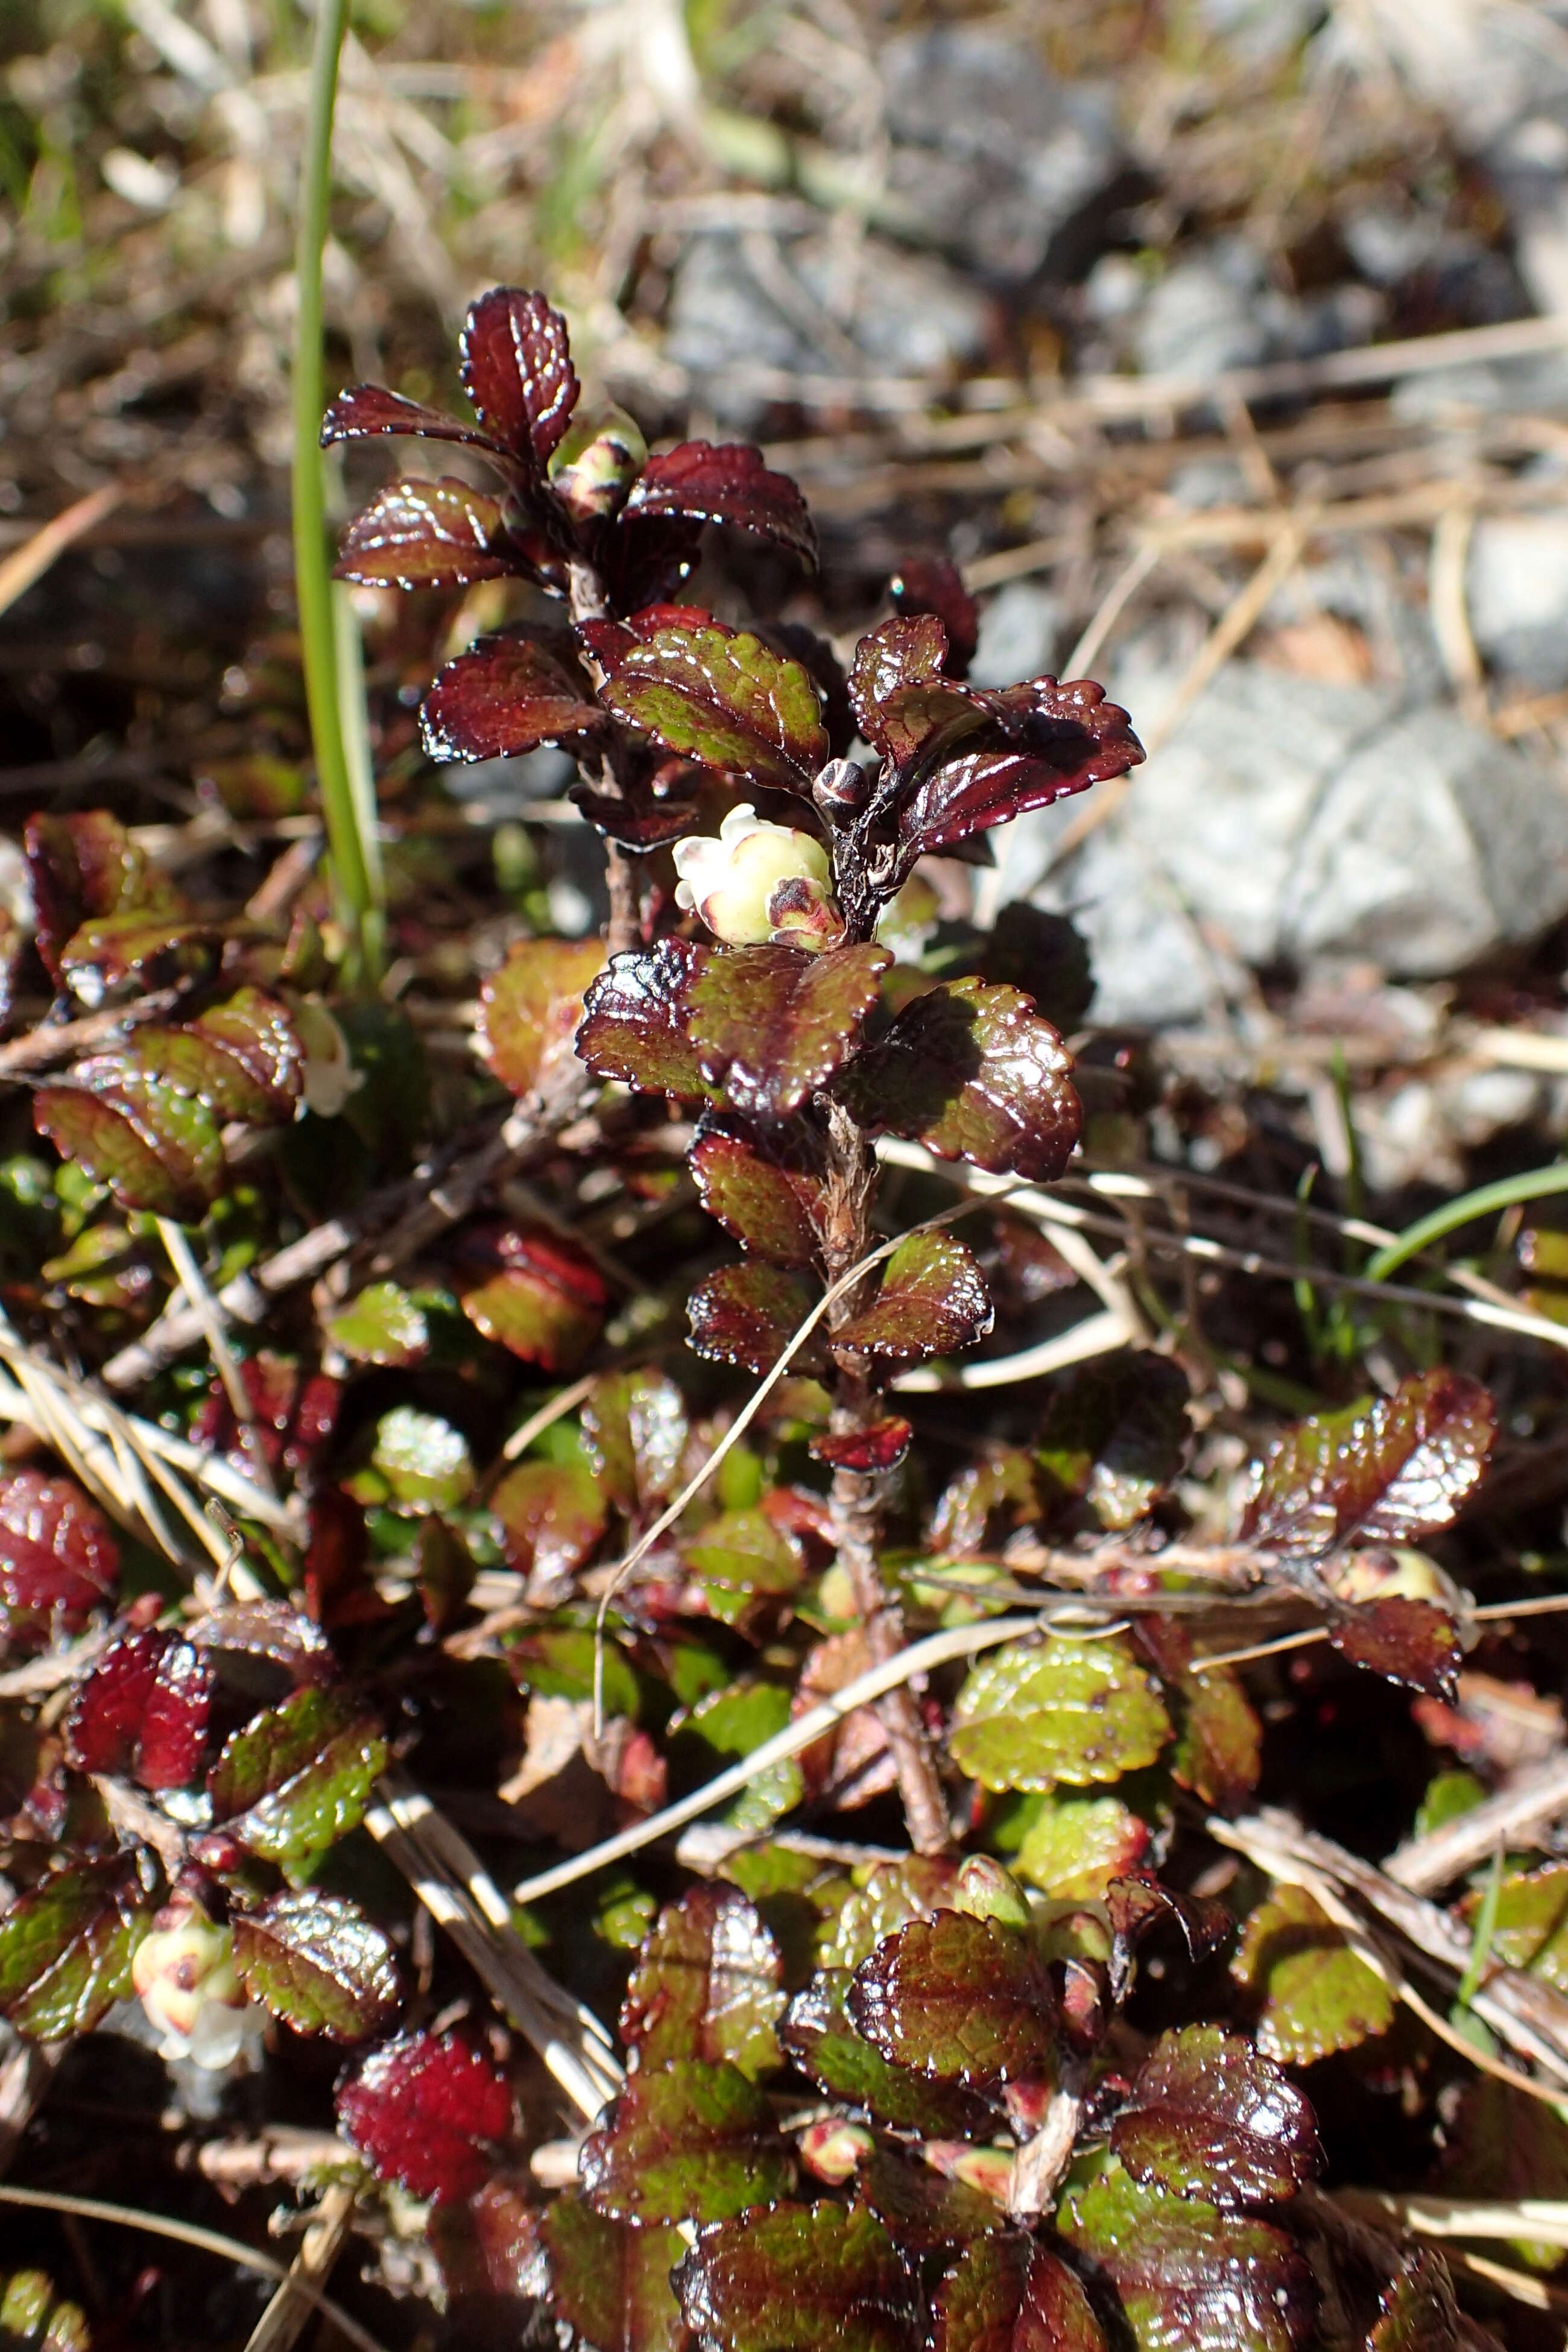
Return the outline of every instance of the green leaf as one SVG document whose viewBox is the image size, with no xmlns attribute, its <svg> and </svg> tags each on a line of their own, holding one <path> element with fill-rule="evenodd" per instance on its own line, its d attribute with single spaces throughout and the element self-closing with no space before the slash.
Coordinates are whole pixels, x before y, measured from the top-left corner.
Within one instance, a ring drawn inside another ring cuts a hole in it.
<svg viewBox="0 0 1568 2352">
<path fill-rule="evenodd" d="M 518 1097 L 552 1094 L 576 1069 L 575 1032 L 583 1018 L 584 992 L 605 964 L 603 947 L 595 938 L 583 940 L 541 939 L 514 943 L 500 969 L 488 975 L 479 990 L 479 1050 L 502 1085 Z"/>
<path fill-rule="evenodd" d="M 1006 2228 L 1005 2209 L 992 2197 L 963 2180 L 947 2177 L 882 2145 L 875 2147 L 858 2176 L 857 2190 L 903 2252 L 916 2256 L 945 2250 Z"/>
<path fill-rule="evenodd" d="M 340 1308 L 323 1318 L 322 1329 L 333 1347 L 354 1361 L 401 1369 L 418 1361 L 428 1350 L 429 1330 L 426 1315 L 414 1297 L 397 1284 L 389 1280 L 368 1286 Z"/>
<path fill-rule="evenodd" d="M 942 1159 L 965 1159 L 994 1172 L 1011 1171 L 1040 1182 L 1060 1177 L 1079 1139 L 1083 1112 L 1071 1080 L 1072 1062 L 1057 1031 L 1036 1013 L 1032 998 L 1013 988 L 965 978 L 941 983 L 907 1004 L 878 1044 L 858 1057 L 837 1088 L 860 1124 L 874 1133 L 890 1132 L 916 1139 Z"/>
<path fill-rule="evenodd" d="M 583 2196 L 569 2192 L 552 2200 L 540 2225 L 549 2267 L 551 2309 L 575 2332 L 578 2341 L 601 2352 L 682 2352 L 689 2339 L 671 2281 L 671 2272 L 684 2250 L 684 2242 L 674 2226 L 636 2227 L 601 2216 Z"/>
<path fill-rule="evenodd" d="M 207 1779 L 215 1816 L 248 1851 L 282 1865 L 296 1865 L 328 1847 L 363 1819 L 388 1752 L 378 1720 L 366 1703 L 343 1687 L 306 1686 L 230 1736 Z"/>
<path fill-rule="evenodd" d="M 1104 1900 L 1110 1880 L 1137 1868 L 1148 1849 L 1149 1827 L 1129 1807 L 1113 1796 L 1065 1797 L 1047 1793 L 1040 1797 L 1015 1860 L 1015 1869 L 1031 1885 L 1055 1899 Z"/>
<path fill-rule="evenodd" d="M 1305 1889 L 1283 1883 L 1246 1921 L 1232 1968 L 1233 1975 L 1262 2000 L 1256 2040 L 1260 2052 L 1283 2064 L 1305 2064 L 1385 2032 L 1394 2020 L 1394 1997 L 1384 1980 L 1346 1945 L 1343 1936 Z"/>
<path fill-rule="evenodd" d="M 1321 2154 L 1311 2109 L 1300 2091 L 1247 2040 L 1209 2023 L 1163 2033 L 1142 2066 L 1111 2132 L 1111 2150 L 1135 2179 L 1229 2208 L 1292 2197 L 1321 2166 Z"/>
<path fill-rule="evenodd" d="M 692 942 L 666 938 L 651 949 L 618 952 L 591 983 L 584 995 L 584 1015 L 576 1034 L 576 1051 L 593 1072 L 643 1092 L 662 1093 L 690 1100 L 707 1100 L 710 1095 L 700 1056 L 688 1032 L 688 990 L 703 971 L 711 951 Z"/>
<path fill-rule="evenodd" d="M 1291 2352 L 1312 2330 L 1315 2300 L 1310 2272 L 1290 2238 L 1266 2223 L 1221 2213 L 1211 2204 L 1141 2187 L 1112 2159 L 1095 2180 L 1064 2194 L 1058 2226 L 1115 2290 L 1140 2352 Z"/>
<path fill-rule="evenodd" d="M 1079 1786 L 1110 1780 L 1153 1762 L 1170 1735 L 1170 1723 L 1162 1701 L 1123 1636 L 1080 1641 L 1052 1637 L 1037 1647 L 1008 1646 L 972 1667 L 955 1705 L 950 1744 L 955 1762 L 988 1788 L 1047 1791 L 1063 1781 Z"/>
<path fill-rule="evenodd" d="M 606 708 L 669 750 L 731 775 L 803 794 L 831 753 L 816 688 L 802 665 L 780 656 L 749 632 L 732 634 L 720 625 L 661 627 L 628 652 L 601 694 Z"/>
<path fill-rule="evenodd" d="M 588 1253 L 566 1237 L 542 1224 L 493 1223 L 469 1229 L 463 1244 L 464 1258 L 482 1273 L 482 1279 L 466 1281 L 458 1290 L 464 1314 L 480 1333 L 521 1360 L 552 1373 L 574 1372 L 598 1338 L 604 1323 L 607 1295 L 604 1279 Z"/>
<path fill-rule="evenodd" d="M 771 1369 L 815 1304 L 814 1294 L 795 1276 L 756 1260 L 720 1268 L 696 1285 L 688 1300 L 691 1349 L 707 1360 L 735 1364 L 760 1375 Z M 825 1369 L 826 1359 L 819 1329 L 814 1332 L 791 1361 L 793 1370 L 806 1374 Z"/>
<path fill-rule="evenodd" d="M 1169 1763 L 1178 1784 L 1194 1791 L 1205 1804 L 1235 1811 L 1251 1795 L 1261 1769 L 1262 1726 L 1238 1675 L 1230 1667 L 1193 1668 L 1194 1643 L 1186 1625 L 1169 1616 L 1147 1616 L 1137 1621 L 1137 1639 L 1160 1671 L 1168 1698 L 1175 1692 L 1178 1737 Z"/>
<path fill-rule="evenodd" d="M 33 1097 L 34 1127 L 94 1181 L 107 1183 L 121 1207 L 195 1220 L 216 1200 L 226 1179 L 218 1124 L 205 1103 L 142 1071 L 125 1055 L 102 1055 L 76 1066 L 66 1081 L 38 1087 Z"/>
<path fill-rule="evenodd" d="M 1057 2007 L 1049 1979 L 1027 1935 L 994 1918 L 975 1918 L 955 1911 L 941 1911 L 929 1920 L 914 1920 L 885 1939 L 856 1972 L 847 2005 L 853 2025 L 892 2063 L 966 2087 L 985 2087 L 1048 2071 L 1055 2059 Z"/>
<path fill-rule="evenodd" d="M 252 1910 L 237 1913 L 234 1921 L 235 1965 L 249 1994 L 297 2033 L 324 2035 L 335 2043 L 363 2040 L 390 2023 L 401 2002 L 400 1984 L 391 1945 L 354 1902 L 340 1895 L 307 1891 L 275 1895 Z"/>
<path fill-rule="evenodd" d="M 672 1727 L 669 1759 L 672 1785 L 693 1787 L 749 1755 L 784 1728 L 791 1717 L 790 1693 L 779 1685 L 739 1680 L 702 1699 Z M 800 1802 L 805 1787 L 799 1763 L 790 1758 L 763 1769 L 753 1778 L 743 1793 L 716 1817 L 733 1828 L 759 1833 Z"/>
<path fill-rule="evenodd" d="M 887 1262 L 876 1299 L 834 1332 L 835 1348 L 905 1362 L 953 1352 L 984 1336 L 992 1325 L 991 1303 L 977 1263 L 967 1245 L 943 1231 L 910 1234 Z"/>
<path fill-rule="evenodd" d="M 621 2012 L 621 2039 L 637 2053 L 638 2069 L 654 2069 L 683 2057 L 715 2063 L 726 2060 L 752 2078 L 781 2063 L 776 2027 L 786 2005 L 780 1948 L 750 1901 L 735 1887 L 705 1884 L 688 1892 L 678 1904 L 666 1906 L 642 1946 Z"/>
<path fill-rule="evenodd" d="M 1037 1459 L 1049 1492 L 1085 1502 L 1106 1531 L 1122 1531 L 1137 1524 L 1179 1476 L 1192 1433 L 1187 1415 L 1188 1382 L 1180 1368 L 1167 1360 L 1145 1352 L 1128 1353 L 1080 1369 L 1051 1400 L 1037 1444 Z"/>
<path fill-rule="evenodd" d="M 913 2352 L 913 2284 L 883 2226 L 862 2206 L 780 2204 L 765 2214 L 704 2231 L 677 2270 L 675 2283 L 688 2324 L 706 2341 L 732 2352 Z"/>
<path fill-rule="evenodd" d="M 44 2273 L 36 2270 L 16 2272 L 0 2283 L 0 2341 L 9 2352 L 91 2352 L 91 2335 L 84 2311 L 75 2303 L 58 2299 L 53 2283 Z"/>
<path fill-rule="evenodd" d="M 1367 2339 L 1367 2352 L 1458 2352 L 1458 2347 L 1474 2340 L 1475 2331 L 1463 2328 L 1447 2265 L 1436 2249 L 1426 2246 L 1403 2256 L 1401 2273 L 1390 2283 L 1381 2297 L 1381 2315 Z"/>
<path fill-rule="evenodd" d="M 689 1034 L 700 1055 L 704 1078 L 723 1087 L 730 1101 L 745 1116 L 773 1122 L 789 1115 L 830 1077 L 854 1051 L 860 1024 L 877 1000 L 880 975 L 892 961 L 887 950 L 861 941 L 816 954 L 785 945 L 737 947 L 715 950 L 694 975 L 686 991 Z"/>
<path fill-rule="evenodd" d="M 422 1511 L 448 1509 L 463 1502 L 471 1491 L 475 1475 L 468 1444 L 462 1433 L 446 1420 L 409 1405 L 397 1405 L 383 1415 L 377 1428 L 371 1465 L 380 1475 L 395 1506 Z"/>
<path fill-rule="evenodd" d="M 814 1264 L 818 1246 L 813 1212 L 821 1204 L 822 1187 L 816 1180 L 784 1164 L 783 1159 L 764 1155 L 745 1135 L 705 1125 L 693 1146 L 689 1162 L 706 1209 L 743 1248 L 781 1267 L 804 1267 Z"/>
<path fill-rule="evenodd" d="M 759 1507 L 721 1513 L 681 1546 L 682 1563 L 703 1585 L 710 1612 L 728 1623 L 740 1622 L 751 1600 L 792 1593 L 802 1582 L 804 1566 L 798 1545 Z"/>
<path fill-rule="evenodd" d="M 933 2325 L 928 2339 L 930 2352 L 1107 2352 L 1107 2341 L 1079 2278 L 1057 2254 L 1018 2234 L 997 2233 L 973 2242 L 938 2284 L 932 2301 Z"/>
<path fill-rule="evenodd" d="M 1562 1991 L 1568 1992 L 1568 1864 L 1551 1864 L 1533 1871 L 1509 1875 L 1500 1886 L 1489 1957 L 1509 1966 L 1525 1969 Z M 1484 1897 L 1478 1892 L 1466 1895 L 1460 1909 L 1468 1923 L 1473 1921 Z"/>
<path fill-rule="evenodd" d="M 131 1963 L 136 1948 L 152 1924 L 153 1904 L 125 1860 L 116 1857 L 56 1870 L 16 1898 L 0 1919 L 0 2011 L 17 2032 L 38 2041 L 63 2041 L 91 2031 L 116 2001 L 131 1996 Z"/>
<path fill-rule="evenodd" d="M 910 1855 L 896 1861 L 877 1864 L 857 1877 L 858 1882 L 838 1906 L 835 1916 L 825 1925 L 818 1955 L 824 1966 L 853 1969 L 868 1958 L 886 1936 L 913 1919 L 931 1916 L 939 1906 L 954 1907 L 957 1865 L 947 1858 Z"/>
<path fill-rule="evenodd" d="M 546 1626 L 522 1634 L 507 1647 L 503 1658 L 517 1687 L 542 1696 L 564 1697 L 578 1702 L 592 1701 L 595 1692 L 597 1641 L 590 1629 L 568 1626 Z M 622 1650 L 612 1638 L 605 1643 L 602 1664 L 603 1704 L 606 1716 L 634 1717 L 638 1710 L 637 1675 Z"/>
<path fill-rule="evenodd" d="M 1255 1472 L 1253 1492 L 1242 1513 L 1239 1539 L 1301 1557 L 1320 1555 L 1350 1540 L 1407 1544 L 1450 1524 L 1482 1475 L 1496 1428 L 1496 1410 L 1486 1390 L 1468 1377 L 1439 1370 L 1403 1380 L 1393 1397 L 1368 1401 L 1300 1423 L 1277 1440 Z"/>
<path fill-rule="evenodd" d="M 60 957 L 63 977 L 74 994 L 90 1010 L 102 1004 L 109 994 L 136 981 L 149 986 L 196 975 L 209 961 L 209 950 L 218 933 L 212 923 L 140 909 L 86 921 L 67 941 Z"/>
<path fill-rule="evenodd" d="M 1351 1662 L 1388 1680 L 1428 1695 L 1453 1699 L 1463 1652 L 1456 1620 L 1446 1611 L 1412 1597 L 1396 1594 L 1333 1609 L 1328 1629 L 1331 1646 Z"/>
<path fill-rule="evenodd" d="M 690 1432 L 682 1393 L 667 1374 L 650 1368 L 601 1374 L 583 1405 L 581 1419 L 584 1444 L 603 1492 L 624 1513 L 653 1511 L 672 1495 Z"/>
<path fill-rule="evenodd" d="M 569 1578 L 591 1557 L 607 1524 L 606 1496 L 587 1463 L 525 1462 L 507 1474 L 493 1492 L 489 1507 L 503 1528 L 507 1562 L 541 1582 L 552 1584 Z"/>
<path fill-rule="evenodd" d="M 820 1969 L 791 2004 L 780 2037 L 795 2061 L 830 2096 L 896 2127 L 919 2132 L 925 2139 L 977 2136 L 986 2127 L 986 2110 L 981 2102 L 956 2084 L 934 2081 L 889 2059 L 850 2022 L 847 2005 L 852 1973 L 846 1968 Z"/>
<path fill-rule="evenodd" d="M 597 2211 L 610 2218 L 647 2223 L 719 2221 L 773 2200 L 786 2190 L 793 2169 L 765 2094 L 731 2063 L 686 2060 L 636 2073 L 610 2108 L 606 2121 L 584 2144 L 578 2170 L 585 2193 Z"/>
<path fill-rule="evenodd" d="M 37 812 L 27 819 L 24 841 L 35 906 L 38 950 L 51 979 L 58 984 L 63 979 L 62 951 L 67 942 L 87 919 L 132 912 L 178 917 L 185 905 L 174 881 L 132 840 L 122 822 L 104 809 L 58 815 Z"/>
</svg>

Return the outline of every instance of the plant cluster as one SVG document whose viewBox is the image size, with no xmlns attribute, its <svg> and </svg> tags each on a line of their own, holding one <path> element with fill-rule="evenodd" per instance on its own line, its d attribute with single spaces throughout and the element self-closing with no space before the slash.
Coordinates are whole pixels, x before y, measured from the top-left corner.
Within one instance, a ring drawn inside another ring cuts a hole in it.
<svg viewBox="0 0 1568 2352">
<path fill-rule="evenodd" d="M 18 2035 L 68 2043 L 135 2001 L 166 2058 L 330 2079 L 342 2171 L 385 2235 L 426 2231 L 461 2340 L 570 2339 L 608 2352 L 1253 2352 L 1483 2343 L 1441 2260 L 1315 2188 L 1325 2149 L 1298 2070 L 1333 2057 L 1398 2071 L 1417 2112 L 1447 2111 L 1451 2183 L 1493 2189 L 1511 2089 L 1470 2073 L 1487 1954 L 1449 2040 L 1402 2041 L 1397 1970 L 1313 1875 L 1211 1868 L 1268 1769 L 1261 1694 L 1214 1630 L 1312 1623 L 1333 1674 L 1384 1678 L 1449 1724 L 1468 1601 L 1426 1552 L 1475 1498 L 1498 1415 L 1476 1380 L 1428 1364 L 1376 1398 L 1300 1418 L 1252 1462 L 1224 1523 L 1193 1481 L 1189 1382 L 1173 1354 L 1125 1349 L 1062 1381 L 1032 1422 L 933 1477 L 895 1383 L 958 1355 L 1058 1286 L 1062 1264 L 1006 1194 L 1060 1178 L 1080 1138 L 1058 930 L 1016 908 L 989 933 L 936 921 L 922 858 L 983 856 L 989 828 L 1129 770 L 1142 755 L 1125 716 L 1090 683 L 971 684 L 976 613 L 951 566 L 910 563 L 847 666 L 798 625 L 737 626 L 675 597 L 714 523 L 814 558 L 800 494 L 753 449 L 694 442 L 650 457 L 629 419 L 583 415 L 563 321 L 539 295 L 498 290 L 473 307 L 461 366 L 475 423 L 362 385 L 331 404 L 325 439 L 404 435 L 469 448 L 497 478 L 395 481 L 348 527 L 339 571 L 359 584 L 452 589 L 517 578 L 564 607 L 479 637 L 423 696 L 423 740 L 437 761 L 571 750 L 577 804 L 606 845 L 608 939 L 522 938 L 484 982 L 479 1027 L 494 1123 L 454 1205 L 432 1208 L 427 1064 L 391 1004 L 335 992 L 327 906 L 225 919 L 186 898 L 107 812 L 31 820 L 32 953 L 95 1034 L 32 1094 L 32 1121 L 62 1164 L 18 1156 L 4 1173 L 28 1236 L 4 1291 L 20 1322 L 62 1315 L 81 1371 L 50 1373 L 6 1325 L 5 1360 L 56 1464 L 0 1478 L 12 1901 L 0 1919 L 0 2013 Z M 694 1364 L 678 1380 L 576 1213 L 584 1164 L 647 1213 L 650 1251 L 679 1215 Z M 1473 1889 L 1491 1953 L 1530 1977 L 1536 2059 L 1557 2050 L 1568 1869 L 1558 1862 Z M 220 1320 L 253 1323 L 352 1187 L 406 1235 L 274 1344 L 233 1351 Z M 154 1549 L 194 1463 L 237 1515 L 222 1568 L 183 1588 Z M 878 1143 L 1005 1180 L 1000 1200 L 891 1216 Z M 701 1832 L 650 1863 L 663 1807 L 740 1766 Z M 152 1256 L 191 1227 L 207 1260 L 172 1300 Z M 1541 2161 L 1568 2179 L 1568 2127 L 1536 2101 Z M 1479 1780 L 1436 1781 L 1425 1826 L 1482 1801 Z M 265 1256 L 270 1170 L 303 1231 Z M 47 2323 L 53 2290 L 22 2273 L 5 2301 Z M 898 1670 L 910 1638 L 933 1636 L 921 1688 Z M 429 1788 L 487 1849 L 488 1868 L 420 1792 Z M 431 1955 L 413 1926 L 418 1902 L 453 1936 Z M 216 1339 L 218 1377 L 169 1369 Z M 134 1498 L 114 1529 L 106 1458 Z M 562 2167 L 562 2087 L 579 2110 Z M 862 1807 L 895 1846 L 851 1835 Z"/>
</svg>

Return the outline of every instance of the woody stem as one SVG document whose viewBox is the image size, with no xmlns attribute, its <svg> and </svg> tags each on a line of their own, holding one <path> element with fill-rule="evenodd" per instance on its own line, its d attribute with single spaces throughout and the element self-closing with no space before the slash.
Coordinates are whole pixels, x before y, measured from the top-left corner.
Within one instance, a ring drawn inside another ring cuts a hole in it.
<svg viewBox="0 0 1568 2352">
<path fill-rule="evenodd" d="M 636 949 L 641 939 L 639 877 L 635 855 L 607 837 L 605 841 L 609 912 L 605 944 L 611 955 Z M 601 578 L 594 566 L 579 559 L 568 566 L 568 604 L 574 622 L 605 617 L 609 609 Z M 600 761 L 600 783 L 611 798 L 620 796 L 613 749 L 605 751 Z M 590 656 L 586 662 L 596 686 L 604 684 L 601 666 Z"/>
</svg>

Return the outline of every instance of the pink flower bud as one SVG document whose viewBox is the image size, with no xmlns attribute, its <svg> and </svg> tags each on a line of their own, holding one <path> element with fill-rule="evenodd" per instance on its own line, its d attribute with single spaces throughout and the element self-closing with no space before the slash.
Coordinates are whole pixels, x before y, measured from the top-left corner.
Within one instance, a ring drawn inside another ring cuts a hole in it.
<svg viewBox="0 0 1568 2352">
<path fill-rule="evenodd" d="M 679 877 L 678 904 L 696 910 L 717 938 L 731 945 L 788 944 L 816 950 L 837 944 L 843 936 L 844 923 L 831 892 L 831 869 L 825 846 L 812 835 L 757 818 L 752 805 L 742 803 L 725 816 L 718 837 L 689 835 L 675 844 L 674 857 Z"/>
</svg>

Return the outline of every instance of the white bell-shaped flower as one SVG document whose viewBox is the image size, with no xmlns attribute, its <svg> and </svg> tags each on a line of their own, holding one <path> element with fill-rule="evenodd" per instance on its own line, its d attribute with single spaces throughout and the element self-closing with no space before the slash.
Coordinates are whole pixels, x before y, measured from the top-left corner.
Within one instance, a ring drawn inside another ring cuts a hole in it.
<svg viewBox="0 0 1568 2352">
<path fill-rule="evenodd" d="M 675 844 L 673 855 L 679 877 L 678 904 L 699 913 L 714 936 L 731 945 L 789 944 L 816 950 L 837 944 L 843 938 L 844 922 L 832 894 L 831 868 L 825 845 L 811 834 L 758 818 L 752 804 L 742 803 L 727 813 L 718 836 L 688 835 Z"/>
</svg>

